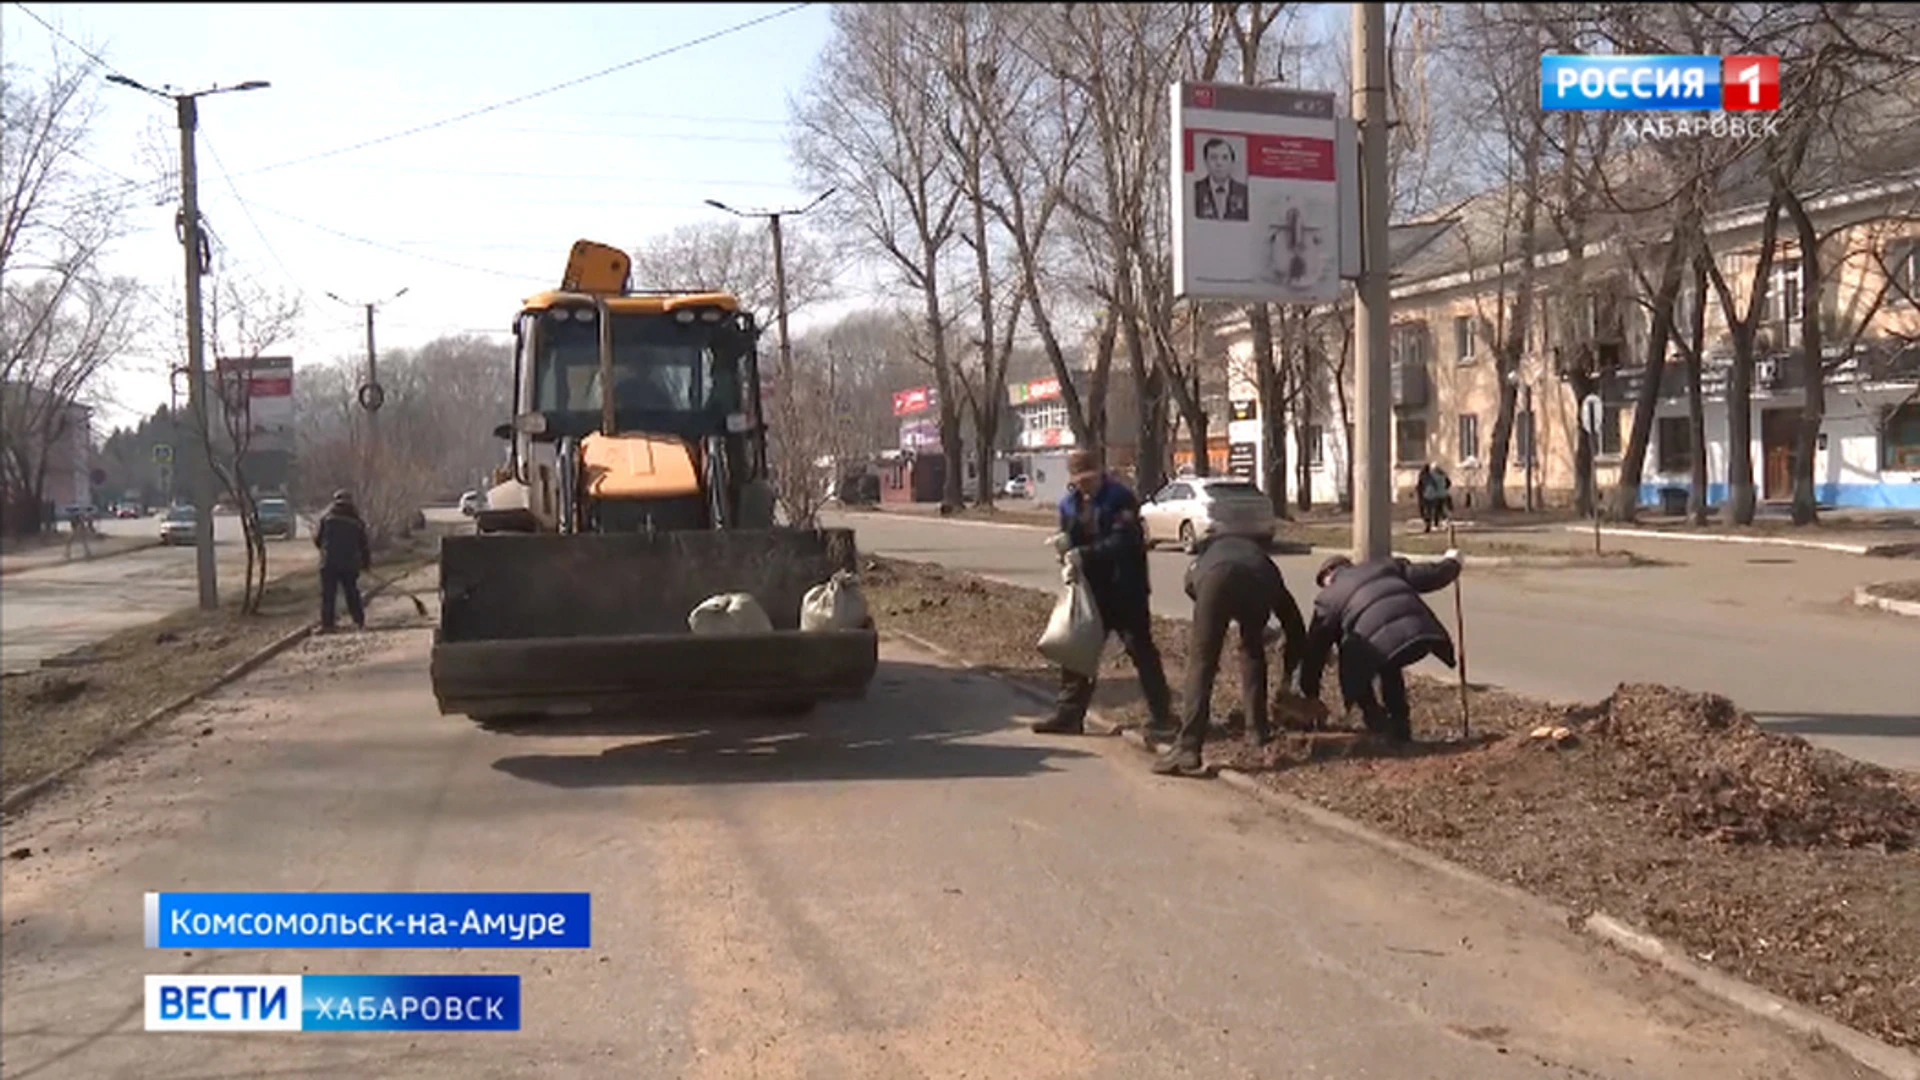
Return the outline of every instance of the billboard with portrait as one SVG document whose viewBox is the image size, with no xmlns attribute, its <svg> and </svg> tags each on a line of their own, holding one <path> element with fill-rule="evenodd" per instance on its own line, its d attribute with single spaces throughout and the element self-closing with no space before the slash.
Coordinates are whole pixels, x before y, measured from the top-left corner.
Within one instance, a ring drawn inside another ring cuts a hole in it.
<svg viewBox="0 0 1920 1080">
<path fill-rule="evenodd" d="M 1358 244 L 1343 245 L 1343 184 L 1353 184 L 1332 94 L 1221 84 L 1183 82 L 1172 86 L 1171 204 L 1176 295 L 1187 299 L 1321 304 L 1338 299 L 1342 275 L 1352 273 L 1344 256 Z"/>
</svg>

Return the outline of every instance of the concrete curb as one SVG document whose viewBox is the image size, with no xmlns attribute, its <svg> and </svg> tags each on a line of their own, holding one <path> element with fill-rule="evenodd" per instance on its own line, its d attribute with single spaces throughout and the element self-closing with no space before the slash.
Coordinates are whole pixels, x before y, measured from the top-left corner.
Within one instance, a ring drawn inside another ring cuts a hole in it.
<svg viewBox="0 0 1920 1080">
<path fill-rule="evenodd" d="M 30 783 L 0 800 L 0 814 L 10 815 L 57 786 L 88 765 L 126 745 L 162 721 L 184 710 L 201 699 L 257 670 L 270 661 L 313 635 L 318 629 L 317 619 L 287 633 L 230 667 L 210 681 L 157 708 L 131 727 L 95 747 L 80 758 Z M 364 593 L 363 602 L 370 602 L 392 582 L 380 582 Z"/>
<path fill-rule="evenodd" d="M 1793 1004 L 1747 982 L 1687 960 L 1683 951 L 1598 910 L 1582 920 L 1566 907 L 1375 830 L 1357 820 L 1261 784 L 1254 775 L 1236 769 L 1221 768 L 1216 778 L 1259 802 L 1327 831 L 1366 844 L 1425 870 L 1492 893 L 1517 908 L 1560 924 L 1657 965 L 1727 1005 L 1800 1034 L 1816 1036 L 1865 1067 L 1891 1080 L 1920 1080 L 1920 1056 L 1893 1046 L 1846 1025 Z M 1025 697 L 1044 705 L 1053 703 L 1046 693 L 1021 681 L 990 672 L 950 650 L 903 630 L 882 631 L 955 665 L 991 676 Z M 1135 748 L 1151 754 L 1155 746 L 1136 729 L 1123 729 L 1089 709 L 1088 728 L 1106 735 L 1118 733 Z"/>
<path fill-rule="evenodd" d="M 50 561 L 21 566 L 17 565 L 10 569 L 0 564 L 0 577 L 12 576 L 81 563 L 94 562 L 136 552 L 163 546 L 157 538 L 151 538 L 131 546 L 121 548 L 91 557 L 84 557 L 77 560 L 64 558 L 58 562 Z"/>
<path fill-rule="evenodd" d="M 1900 600 L 1876 595 L 1873 591 L 1878 585 L 1867 585 L 1855 588 L 1853 599 L 1856 605 L 1881 610 L 1892 614 L 1920 619 L 1920 602 Z"/>
<path fill-rule="evenodd" d="M 1827 551 L 1864 556 L 1871 550 L 1869 546 L 1836 542 L 1807 540 L 1790 537 L 1771 537 L 1699 533 L 1667 532 L 1656 530 L 1613 527 L 1603 527 L 1601 535 L 1662 540 L 1746 544 L 1764 544 Z M 1589 526 L 1567 526 L 1566 532 L 1592 533 Z"/>
<path fill-rule="evenodd" d="M 1864 1066 L 1892 1080 L 1920 1080 L 1920 1056 L 1892 1046 L 1838 1022 L 1806 1010 L 1743 981 L 1695 963 L 1667 943 L 1635 929 L 1603 913 L 1595 912 L 1581 926 L 1588 934 L 1653 963 L 1753 1015 L 1776 1022 L 1796 1032 L 1820 1038 Z"/>
<path fill-rule="evenodd" d="M 1637 560 L 1630 552 L 1614 552 L 1597 556 L 1589 554 L 1493 556 L 1464 554 L 1460 557 L 1465 567 L 1532 569 L 1624 569 L 1643 568 L 1649 564 Z M 1437 560 L 1441 556 L 1394 552 L 1393 557 L 1416 562 Z"/>
</svg>

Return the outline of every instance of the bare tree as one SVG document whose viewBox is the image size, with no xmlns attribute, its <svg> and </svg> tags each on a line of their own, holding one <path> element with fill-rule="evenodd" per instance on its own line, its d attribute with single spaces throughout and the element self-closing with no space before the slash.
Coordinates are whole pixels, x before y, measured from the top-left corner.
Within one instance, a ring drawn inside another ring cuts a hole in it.
<svg viewBox="0 0 1920 1080">
<path fill-rule="evenodd" d="M 136 331 L 138 286 L 103 272 L 102 256 L 123 231 L 126 187 L 93 188 L 75 171 L 98 107 L 89 90 L 94 68 L 58 60 L 39 79 L 23 78 L 17 67 L 0 66 L 0 266 L 0 505 L 7 531 L 22 534 L 40 531 L 48 471 L 58 447 L 72 442 L 77 406 L 88 403 L 103 373 L 126 351 Z"/>
<path fill-rule="evenodd" d="M 241 609 L 242 614 L 257 615 L 268 580 L 267 548 L 261 531 L 254 485 L 248 473 L 256 425 L 252 407 L 254 363 L 269 351 L 295 335 L 302 310 L 298 296 L 269 289 L 248 278 L 222 277 L 210 294 L 207 314 L 208 336 L 217 360 L 211 386 L 222 430 L 215 431 L 207 409 L 189 417 L 196 430 L 195 444 L 204 450 L 210 472 L 239 514 L 247 553 Z"/>
<path fill-rule="evenodd" d="M 731 293 L 764 324 L 769 324 L 778 305 L 771 240 L 765 228 L 736 219 L 688 224 L 640 243 L 632 254 L 635 286 L 644 289 L 713 289 Z M 835 280 L 833 261 L 826 247 L 805 226 L 805 219 L 793 219 L 783 225 L 783 256 L 789 314 L 797 313 L 832 296 Z"/>
<path fill-rule="evenodd" d="M 834 9 L 834 33 L 822 65 L 796 107 L 796 157 L 808 181 L 837 188 L 843 195 L 821 209 L 830 227 L 856 251 L 883 259 L 894 271 L 898 283 L 917 296 L 923 310 L 921 337 L 939 395 L 940 424 L 945 460 L 944 505 L 962 504 L 960 403 L 950 355 L 948 300 L 943 291 L 945 261 L 956 236 L 962 192 L 953 179 L 939 127 L 949 110 L 938 61 L 922 45 L 925 11 L 914 4 L 841 5 Z"/>
</svg>

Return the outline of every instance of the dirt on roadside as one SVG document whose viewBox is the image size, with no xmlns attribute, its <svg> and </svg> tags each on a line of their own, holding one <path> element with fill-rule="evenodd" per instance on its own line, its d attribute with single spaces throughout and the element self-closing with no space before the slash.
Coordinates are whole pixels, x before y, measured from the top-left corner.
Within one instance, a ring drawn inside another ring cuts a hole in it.
<svg viewBox="0 0 1920 1080">
<path fill-rule="evenodd" d="M 217 612 L 185 611 L 115 634 L 59 666 L 9 676 L 0 681 L 0 797 L 8 797 L 42 778 L 83 759 L 132 730 L 156 710 L 202 688 L 267 645 L 313 621 L 318 613 L 318 573 L 309 570 L 284 576 L 268 584 L 258 616 L 239 616 L 236 599 Z M 382 562 L 379 580 L 397 579 L 431 559 L 420 551 L 395 552 Z M 363 590 L 374 583 L 363 577 Z"/>
<path fill-rule="evenodd" d="M 1208 745 L 1209 761 L 1249 769 L 1264 783 L 1345 814 L 1585 914 L 1602 909 L 1678 944 L 1700 959 L 1899 1046 L 1920 1046 L 1920 778 L 1866 765 L 1762 729 L 1726 699 L 1658 686 L 1623 685 L 1603 703 L 1567 709 L 1487 689 L 1469 691 L 1471 739 L 1462 741 L 1459 685 L 1410 679 L 1417 746 L 1399 750 L 1377 743 L 1340 715 L 1336 689 L 1328 691 L 1332 731 L 1285 733 L 1262 754 L 1229 737 Z M 862 582 L 879 627 L 905 630 L 1005 675 L 1051 688 L 1058 678 L 1033 649 L 1054 597 L 926 564 L 869 558 Z M 1117 721 L 1139 723 L 1146 716 L 1132 669 L 1117 647 L 1109 648 L 1095 705 Z M 1156 619 L 1156 639 L 1177 693 L 1190 639 L 1186 623 Z M 1215 689 L 1215 722 L 1237 705 L 1235 661 L 1228 657 Z"/>
</svg>

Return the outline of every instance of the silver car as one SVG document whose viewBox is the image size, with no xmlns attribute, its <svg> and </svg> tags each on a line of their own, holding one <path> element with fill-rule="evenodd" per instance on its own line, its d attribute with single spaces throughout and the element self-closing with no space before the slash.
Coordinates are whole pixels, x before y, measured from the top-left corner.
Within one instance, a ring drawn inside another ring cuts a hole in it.
<svg viewBox="0 0 1920 1080">
<path fill-rule="evenodd" d="M 184 544 L 190 545 L 196 543 L 196 514 L 193 506 L 176 506 L 167 512 L 161 523 L 159 536 L 162 544 L 169 546 Z"/>
<path fill-rule="evenodd" d="M 1268 496 L 1249 480 L 1230 477 L 1207 478 L 1183 477 L 1170 482 L 1143 503 L 1141 515 L 1149 547 L 1165 542 L 1176 542 L 1189 553 L 1210 528 L 1220 534 L 1249 536 L 1264 543 L 1271 543 L 1277 524 Z"/>
</svg>

